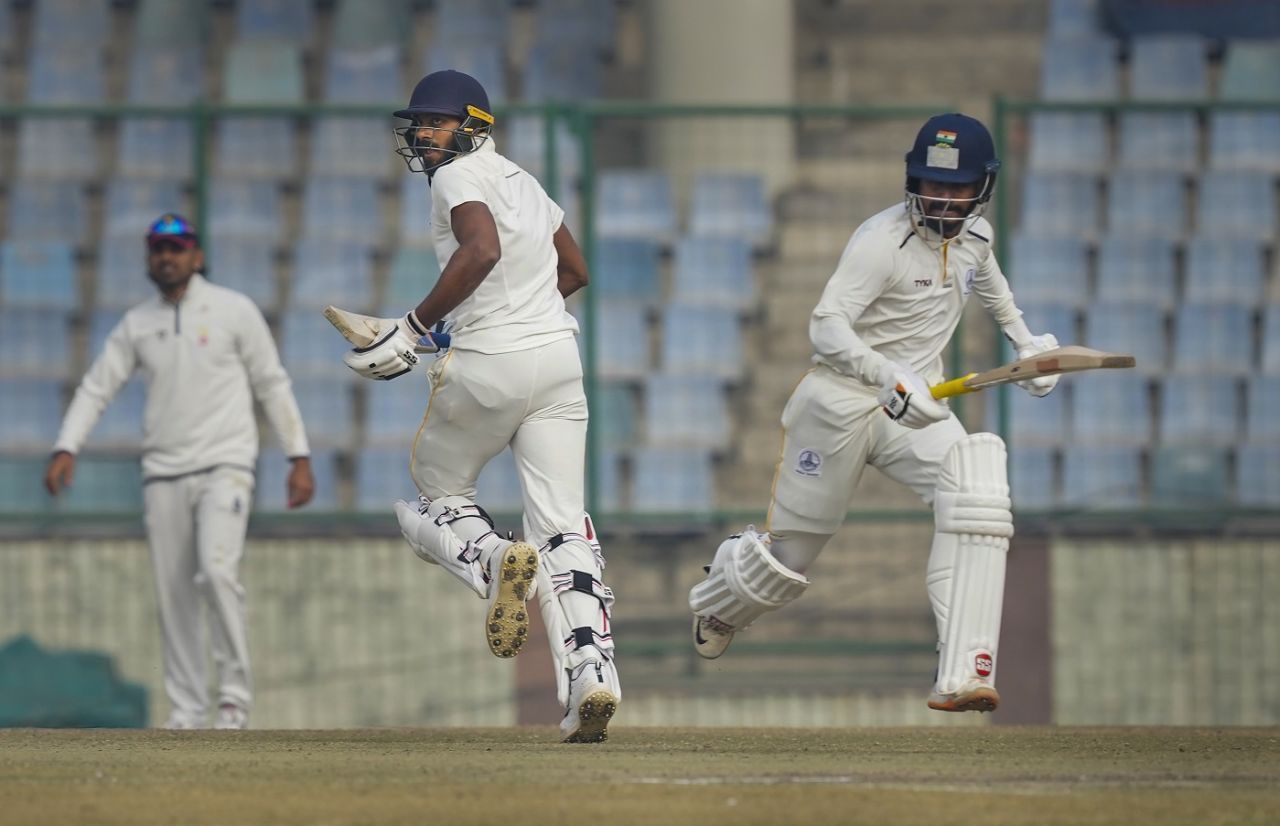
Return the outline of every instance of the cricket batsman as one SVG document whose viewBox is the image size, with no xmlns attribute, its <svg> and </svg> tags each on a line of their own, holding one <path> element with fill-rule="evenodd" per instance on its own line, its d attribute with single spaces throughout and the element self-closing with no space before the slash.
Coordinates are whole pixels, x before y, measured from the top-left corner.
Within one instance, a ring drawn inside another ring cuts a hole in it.
<svg viewBox="0 0 1280 826">
<path fill-rule="evenodd" d="M 864 468 L 870 464 L 914 491 L 935 511 L 935 530 L 925 581 L 937 624 L 939 663 L 928 707 L 942 711 L 995 711 L 1000 701 L 995 685 L 1007 550 L 1013 532 L 1004 442 L 992 433 L 968 434 L 946 404 L 933 399 L 928 388 L 943 379 L 941 354 L 956 329 L 969 296 L 975 293 L 1022 358 L 1057 347 L 1052 334 L 1033 335 L 1023 320 L 993 251 L 992 227 L 981 215 L 991 198 L 1000 164 L 989 131 L 975 118 L 953 113 L 934 116 L 922 126 L 906 159 L 906 199 L 868 219 L 852 235 L 809 321 L 813 362 L 781 413 L 785 437 L 764 532 L 749 527 L 719 545 L 705 579 L 690 591 L 695 649 L 706 659 L 722 656 L 736 633 L 802 595 L 810 583 L 804 574 L 841 524 Z M 1019 383 L 1033 396 L 1045 396 L 1057 385 L 1056 374 Z"/>
</svg>

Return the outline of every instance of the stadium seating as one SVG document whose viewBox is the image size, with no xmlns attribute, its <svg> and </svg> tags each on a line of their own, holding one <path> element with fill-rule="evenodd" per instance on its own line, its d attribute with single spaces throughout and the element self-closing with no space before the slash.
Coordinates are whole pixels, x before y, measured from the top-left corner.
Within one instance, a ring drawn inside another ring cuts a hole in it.
<svg viewBox="0 0 1280 826">
<path fill-rule="evenodd" d="M 8 237 L 25 241 L 51 241 L 78 242 L 83 240 L 89 232 L 87 197 L 83 185 L 73 181 L 38 181 L 19 179 L 11 184 L 8 199 Z"/>
<path fill-rule="evenodd" d="M 1280 171 L 1280 113 L 1272 111 L 1216 111 L 1209 116 L 1208 167 L 1212 170 L 1245 170 L 1275 173 Z"/>
<path fill-rule="evenodd" d="M 1264 312 L 1261 366 L 1264 373 L 1271 375 L 1280 375 L 1280 305 L 1273 304 L 1266 307 Z"/>
<path fill-rule="evenodd" d="M 662 298 L 660 275 L 660 249 L 657 243 L 641 239 L 627 239 L 607 238 L 601 240 L 597 246 L 591 288 L 596 290 L 601 302 L 619 300 L 632 302 L 649 307 L 656 307 Z"/>
<path fill-rule="evenodd" d="M 399 240 L 402 245 L 433 250 L 434 242 L 432 231 L 430 186 L 428 180 L 422 175 L 408 174 L 401 176 L 400 189 L 400 201 Z"/>
<path fill-rule="evenodd" d="M 632 457 L 634 467 L 631 509 L 636 512 L 667 512 L 690 513 L 707 512 L 715 508 L 715 487 L 714 472 L 710 453 L 691 449 L 638 447 Z"/>
<path fill-rule="evenodd" d="M 265 117 L 230 117 L 219 120 L 215 131 L 217 138 L 213 165 L 219 179 L 238 178 L 291 179 L 296 175 L 299 165 L 296 128 L 289 119 Z"/>
<path fill-rule="evenodd" d="M 63 412 L 62 382 L 41 378 L 0 378 L 0 449 L 19 452 L 38 452 L 46 457 L 56 438 Z M 34 486 L 38 484 L 37 477 L 28 482 Z M 0 341 L 5 335 L 0 331 Z"/>
<path fill-rule="evenodd" d="M 1080 34 L 1075 36 L 1047 39 L 1045 43 L 1041 88 L 1041 97 L 1046 100 L 1059 101 L 1101 101 L 1117 99 L 1120 90 L 1119 73 L 1116 57 L 1118 44 L 1109 38 L 1096 35 Z"/>
<path fill-rule="evenodd" d="M 236 41 L 230 45 L 224 66 L 223 93 L 226 102 L 247 104 L 300 103 L 304 100 L 304 84 L 301 48 L 295 44 L 265 40 Z"/>
<path fill-rule="evenodd" d="M 353 485 L 355 497 L 354 507 L 359 511 L 390 513 L 396 500 L 414 501 L 417 492 L 409 472 L 409 454 L 405 447 L 372 447 L 366 446 L 356 452 Z"/>
<path fill-rule="evenodd" d="M 209 220 L 208 224 L 210 236 L 216 238 L 230 237 L 262 241 L 280 241 L 286 238 L 279 191 L 276 185 L 271 181 L 223 179 L 213 180 L 208 197 Z"/>
<path fill-rule="evenodd" d="M 616 6 L 612 3 L 601 3 L 594 0 L 539 0 L 535 22 L 535 42 L 547 44 L 558 44 L 579 51 L 600 54 L 609 52 L 613 49 L 616 23 Z"/>
<path fill-rule="evenodd" d="M 130 103 L 160 105 L 184 105 L 201 98 L 204 87 L 204 56 L 200 45 L 189 43 L 177 47 L 171 43 L 159 43 L 152 46 L 137 49 L 131 56 L 126 100 Z"/>
<path fill-rule="evenodd" d="M 713 376 L 725 381 L 733 381 L 740 378 L 745 368 L 740 322 L 736 312 L 720 308 L 690 307 L 670 304 L 662 315 L 660 346 L 660 362 L 664 371 L 673 375 Z"/>
<path fill-rule="evenodd" d="M 105 96 L 104 49 L 98 44 L 86 43 L 77 48 L 67 48 L 65 43 L 35 44 L 31 54 L 27 99 L 33 103 L 56 104 L 98 104 Z"/>
<path fill-rule="evenodd" d="M 1042 112 L 1030 115 L 1028 168 L 1042 172 L 1098 173 L 1106 169 L 1109 152 L 1107 128 L 1103 115 L 1096 113 Z"/>
<path fill-rule="evenodd" d="M 292 388 L 304 422 L 309 442 L 312 446 L 347 448 L 353 446 L 355 433 L 352 388 L 349 384 L 336 384 L 328 377 L 304 377 L 292 380 Z"/>
<path fill-rule="evenodd" d="M 754 306 L 756 298 L 750 246 L 746 240 L 735 238 L 712 238 L 692 236 L 683 239 L 676 244 L 673 270 L 671 302 L 690 307 L 710 307 L 744 311 Z"/>
<path fill-rule="evenodd" d="M 309 168 L 316 174 L 328 176 L 351 176 L 358 179 L 361 184 L 378 182 L 388 177 L 396 158 L 391 150 L 391 135 L 385 125 L 365 117 L 325 117 L 313 123 Z"/>
<path fill-rule="evenodd" d="M 1053 304 L 1075 308 L 1083 306 L 1089 296 L 1087 247 L 1083 239 L 1067 237 L 1038 237 L 1019 231 L 1010 240 L 1010 257 L 1004 269 L 1020 306 L 1039 304 Z"/>
<path fill-rule="evenodd" d="M 366 412 L 365 444 L 382 447 L 399 447 L 402 456 L 407 456 L 407 451 L 414 441 L 425 415 L 430 395 L 430 388 L 423 375 L 416 372 L 393 382 L 379 383 L 365 387 Z"/>
<path fill-rule="evenodd" d="M 21 309 L 76 311 L 81 304 L 72 247 L 67 242 L 15 240 L 0 242 L 0 305 L 8 310 Z"/>
<path fill-rule="evenodd" d="M 141 446 L 146 397 L 146 388 L 142 379 L 135 376 L 125 384 L 106 407 L 86 442 L 86 450 L 137 451 Z"/>
<path fill-rule="evenodd" d="M 391 44 L 361 49 L 335 49 L 330 52 L 324 88 L 325 101 L 336 103 L 361 103 L 393 99 L 397 97 L 403 85 L 400 68 L 401 58 L 399 47 Z"/>
<path fill-rule="evenodd" d="M 1280 446 L 1272 445 L 1249 445 L 1243 445 L 1238 455 L 1236 480 L 1237 501 L 1242 506 L 1273 508 L 1280 507 Z"/>
<path fill-rule="evenodd" d="M 1182 177 L 1176 173 L 1128 170 L 1115 172 L 1108 181 L 1108 230 L 1111 234 L 1130 237 L 1154 237 L 1176 240 L 1185 236 L 1187 229 L 1186 187 Z"/>
<path fill-rule="evenodd" d="M 1015 449 L 1061 447 L 1072 443 L 1070 435 L 1071 415 L 1069 382 L 1060 382 L 1058 387 L 1048 396 L 1037 398 L 1019 388 L 1012 388 L 1003 392 L 1007 400 L 1008 424 L 1007 440 Z M 989 404 L 989 428 L 999 433 L 998 404 Z"/>
<path fill-rule="evenodd" d="M 1047 31 L 1050 36 L 1058 38 L 1094 34 L 1100 30 L 1099 0 L 1051 0 L 1049 6 Z"/>
<path fill-rule="evenodd" d="M 97 309 L 116 310 L 125 310 L 155 295 L 157 290 L 147 277 L 146 250 L 143 229 L 132 235 L 105 236 L 98 251 L 96 305 Z"/>
<path fill-rule="evenodd" d="M 294 272 L 289 300 L 290 306 L 296 308 L 320 308 L 332 304 L 357 312 L 372 311 L 374 299 L 370 250 L 366 244 L 320 236 L 310 236 L 302 238 L 294 248 Z"/>
<path fill-rule="evenodd" d="M 600 97 L 602 85 L 599 56 L 590 51 L 581 51 L 565 48 L 559 42 L 536 44 L 530 51 L 524 73 L 523 99 L 527 102 L 543 102 L 588 100 Z"/>
<path fill-rule="evenodd" d="M 732 427 L 721 383 L 713 376 L 697 376 L 656 374 L 648 377 L 644 383 L 645 425 L 645 444 L 654 447 L 680 447 L 719 450 L 727 449 Z"/>
<path fill-rule="evenodd" d="M 635 443 L 639 434 L 639 416 L 636 392 L 631 383 L 615 381 L 600 381 L 595 384 L 595 395 L 589 399 L 591 408 L 590 426 L 598 431 L 600 443 L 604 446 L 616 449 L 629 447 Z M 665 411 L 661 414 L 665 418 L 671 414 Z"/>
<path fill-rule="evenodd" d="M 379 239 L 382 230 L 381 213 L 376 183 L 366 178 L 354 177 L 315 177 L 307 183 L 303 197 L 303 225 L 305 233 L 322 239 L 357 241 L 370 245 Z"/>
<path fill-rule="evenodd" d="M 1277 220 L 1277 214 L 1271 180 L 1264 176 L 1246 172 L 1209 171 L 1200 178 L 1196 214 L 1196 227 L 1199 232 L 1231 238 L 1267 240 L 1273 237 Z"/>
<path fill-rule="evenodd" d="M 764 181 L 759 175 L 726 173 L 705 173 L 695 176 L 692 187 L 689 220 L 689 232 L 695 236 L 726 236 L 743 239 L 756 247 L 767 244 L 772 230 L 772 213 L 766 197 Z"/>
<path fill-rule="evenodd" d="M 522 491 L 517 473 L 515 457 L 509 447 L 489 461 L 481 471 L 476 486 L 476 500 L 487 510 L 494 512 L 517 512 L 521 510 L 523 503 Z"/>
<path fill-rule="evenodd" d="M 1137 372 L 1148 374 L 1158 374 L 1164 371 L 1168 363 L 1164 312 L 1151 304 L 1109 304 L 1100 302 L 1093 305 L 1085 312 L 1085 332 L 1082 340 L 1085 345 L 1112 352 L 1128 353 L 1135 356 Z"/>
<path fill-rule="evenodd" d="M 148 226 L 164 212 L 178 212 L 188 216 L 193 215 L 190 198 L 185 195 L 179 183 L 171 180 L 136 179 L 114 178 L 108 182 L 104 199 L 103 234 L 107 236 L 122 236 L 131 239 L 140 250 Z"/>
<path fill-rule="evenodd" d="M 1184 302 L 1202 304 L 1235 304 L 1249 309 L 1262 304 L 1265 282 L 1262 247 L 1256 242 L 1220 238 L 1214 235 L 1198 235 L 1189 239 L 1186 246 Z"/>
<path fill-rule="evenodd" d="M 1160 439 L 1163 445 L 1174 447 L 1209 446 L 1225 448 L 1235 443 L 1239 436 L 1238 424 L 1240 417 L 1236 381 L 1233 377 L 1220 375 L 1172 376 L 1161 383 L 1161 416 Z"/>
<path fill-rule="evenodd" d="M 47 180 L 90 181 L 99 175 L 102 165 L 100 157 L 101 145 L 90 137 L 94 134 L 93 121 L 87 118 L 51 118 L 30 117 L 21 119 L 18 130 L 18 149 L 16 169 L 20 178 Z"/>
<path fill-rule="evenodd" d="M 1105 237 L 1099 244 L 1098 257 L 1098 278 L 1096 296 L 1099 300 L 1114 303 L 1150 304 L 1165 310 L 1171 309 L 1176 301 L 1175 280 L 1175 250 L 1171 242 L 1157 238 L 1137 238 L 1122 235 Z"/>
<path fill-rule="evenodd" d="M 68 378 L 70 370 L 71 341 L 67 315 L 61 311 L 2 308 L 0 312 L 0 351 L 6 355 L 0 366 L 0 377 L 41 378 Z"/>
<path fill-rule="evenodd" d="M 1252 368 L 1251 309 L 1235 304 L 1215 305 L 1183 304 L 1178 308 L 1175 326 L 1173 367 L 1175 371 L 1187 374 L 1212 373 L 1224 376 L 1241 376 L 1250 372 Z"/>
<path fill-rule="evenodd" d="M 333 24 L 333 44 L 336 49 L 367 49 L 392 44 L 400 44 L 411 31 L 408 6 L 401 0 L 339 0 L 334 13 Z"/>
<path fill-rule="evenodd" d="M 1237 40 L 1229 44 L 1224 56 L 1219 87 L 1219 95 L 1223 100 L 1273 102 L 1280 99 L 1280 44 L 1266 40 L 1255 42 Z"/>
<path fill-rule="evenodd" d="M 209 4 L 203 0 L 138 0 L 134 17 L 134 41 L 139 47 L 139 51 L 157 47 L 195 52 L 202 43 L 209 23 Z"/>
<path fill-rule="evenodd" d="M 1075 174 L 1030 172 L 1025 175 L 1019 226 L 1024 232 L 1045 237 L 1067 237 L 1092 238 L 1099 228 L 1101 211 L 1097 180 L 1091 176 Z"/>
<path fill-rule="evenodd" d="M 1129 170 L 1159 170 L 1189 174 L 1199 168 L 1200 137 L 1195 115 L 1190 112 L 1124 112 L 1119 115 L 1117 134 L 1117 168 Z"/>
<path fill-rule="evenodd" d="M 599 378 L 616 379 L 641 379 L 649 373 L 650 360 L 648 323 L 645 309 L 642 305 L 620 302 L 600 305 L 596 309 L 597 316 L 592 322 L 596 330 L 596 369 Z"/>
<path fill-rule="evenodd" d="M 131 118 L 123 121 L 121 125 L 119 152 L 116 164 L 117 173 L 125 177 L 138 178 L 186 179 L 194 175 L 192 124 L 184 120 L 169 118 Z"/>
<path fill-rule="evenodd" d="M 1009 455 L 1009 479 L 1014 511 L 1020 513 L 1031 510 L 1052 508 L 1058 504 L 1058 496 L 1054 465 L 1054 449 L 1045 447 L 1027 447 L 1020 444 Z"/>
<path fill-rule="evenodd" d="M 245 294 L 264 312 L 274 312 L 280 305 L 280 293 L 276 273 L 276 252 L 271 240 L 230 237 L 215 237 L 205 246 L 206 276 L 213 282 Z"/>
<path fill-rule="evenodd" d="M 388 317 L 402 315 L 409 308 L 417 306 L 435 283 L 439 275 L 439 266 L 434 250 L 402 247 L 397 251 L 388 276 L 387 284 L 380 303 L 382 315 Z"/>
<path fill-rule="evenodd" d="M 1250 445 L 1280 445 L 1280 415 L 1276 415 L 1280 408 L 1280 375 L 1261 375 L 1252 377 L 1248 381 L 1246 399 L 1246 428 L 1245 441 Z"/>
<path fill-rule="evenodd" d="M 1061 505 L 1067 508 L 1083 508 L 1101 510 L 1133 508 L 1142 506 L 1145 502 L 1140 451 L 1133 447 L 1097 447 L 1081 438 L 1070 449 L 1062 452 L 1063 474 Z"/>
<path fill-rule="evenodd" d="M 1228 500 L 1230 480 L 1226 451 L 1220 448 L 1198 445 L 1159 448 L 1153 456 L 1151 471 L 1151 505 L 1158 507 L 1207 507 L 1225 504 Z"/>
<path fill-rule="evenodd" d="M 649 170 L 607 170 L 600 173 L 598 180 L 596 228 L 601 237 L 623 237 L 670 241 L 674 235 L 676 223 L 674 204 L 669 180 L 662 172 Z"/>
<path fill-rule="evenodd" d="M 285 41 L 304 43 L 311 37 L 314 24 L 314 3 L 310 0 L 239 0 L 236 4 L 236 34 L 241 39 L 263 40 L 268 42 Z"/>
<path fill-rule="evenodd" d="M 1152 410 L 1149 389 L 1145 380 L 1128 374 L 1102 372 L 1072 385 L 1073 406 L 1072 428 L 1073 450 L 1082 445 L 1128 447 L 1141 447 L 1150 443 L 1152 434 Z"/>
<path fill-rule="evenodd" d="M 309 376 L 319 376 L 328 377 L 334 381 L 353 381 L 357 375 L 340 360 L 349 347 L 324 317 L 313 309 L 301 310 L 287 310 L 282 313 L 278 333 L 279 349 L 284 366 L 295 380 Z"/>
<path fill-rule="evenodd" d="M 485 89 L 493 107 L 510 99 L 506 79 L 504 51 L 499 41 L 481 41 L 445 39 L 438 31 L 436 37 L 421 61 L 423 75 L 448 68 L 464 72 L 476 78 Z"/>
<path fill-rule="evenodd" d="M 1205 56 L 1206 49 L 1203 39 L 1199 35 L 1164 34 L 1158 35 L 1145 35 L 1134 37 L 1130 45 L 1130 97 L 1139 100 L 1194 100 L 1208 97 L 1208 71 Z"/>
</svg>

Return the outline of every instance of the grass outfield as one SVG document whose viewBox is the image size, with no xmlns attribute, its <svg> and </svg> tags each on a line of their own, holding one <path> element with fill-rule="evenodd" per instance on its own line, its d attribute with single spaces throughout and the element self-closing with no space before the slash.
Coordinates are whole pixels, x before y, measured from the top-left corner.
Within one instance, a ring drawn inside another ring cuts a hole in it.
<svg viewBox="0 0 1280 826">
<path fill-rule="evenodd" d="M 555 744 L 550 728 L 490 729 L 365 729 L 318 731 L 0 730 L 0 824 L 298 823 L 445 824 L 724 824 L 915 823 L 942 824 L 1280 824 L 1280 729 L 1083 728 L 879 729 L 652 729 L 619 727 L 606 745 Z"/>
</svg>

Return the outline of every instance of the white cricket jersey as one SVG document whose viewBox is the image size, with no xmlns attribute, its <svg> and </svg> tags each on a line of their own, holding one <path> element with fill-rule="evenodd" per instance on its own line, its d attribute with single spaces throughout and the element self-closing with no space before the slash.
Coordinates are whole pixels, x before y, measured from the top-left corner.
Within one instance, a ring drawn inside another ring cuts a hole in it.
<svg viewBox="0 0 1280 826">
<path fill-rule="evenodd" d="M 222 465 L 238 466 L 253 471 L 258 451 L 258 435 L 252 402 L 256 396 L 288 457 L 309 455 L 308 443 L 295 398 L 268 327 L 259 309 L 248 297 L 194 275 L 183 298 L 175 305 L 159 294 L 130 309 L 110 333 L 104 347 L 83 378 L 65 417 L 54 448 L 77 454 L 104 408 L 137 369 L 147 382 L 142 461 L 143 473 L 147 479 L 174 477 Z"/>
<path fill-rule="evenodd" d="M 913 232 L 905 202 L 882 211 L 864 222 L 852 236 L 810 319 L 810 337 L 815 350 L 814 362 L 824 364 L 869 386 L 879 388 L 881 367 L 890 360 L 913 370 L 932 385 L 944 379 L 941 355 L 956 329 L 969 294 L 975 292 L 1000 326 L 1019 341 L 1029 337 L 993 250 L 991 225 L 982 217 L 940 249 L 932 248 Z"/>
<path fill-rule="evenodd" d="M 460 204 L 477 200 L 486 204 L 495 219 L 500 245 L 500 259 L 482 283 L 444 319 L 452 335 L 452 347 L 492 354 L 531 349 L 574 335 L 579 328 L 558 290 L 557 257 L 552 238 L 563 222 L 564 211 L 550 199 L 534 177 L 496 151 L 491 137 L 478 150 L 460 157 L 435 171 L 431 184 L 433 241 L 441 272 L 460 246 L 451 226 L 451 211 Z"/>
</svg>

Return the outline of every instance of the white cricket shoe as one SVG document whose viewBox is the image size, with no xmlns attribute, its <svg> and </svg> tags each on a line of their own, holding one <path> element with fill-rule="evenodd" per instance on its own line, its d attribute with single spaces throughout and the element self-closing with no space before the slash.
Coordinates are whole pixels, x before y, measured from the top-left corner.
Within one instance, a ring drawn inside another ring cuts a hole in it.
<svg viewBox="0 0 1280 826">
<path fill-rule="evenodd" d="M 606 741 L 608 735 L 607 728 L 620 703 L 619 694 L 611 679 L 613 666 L 609 663 L 593 659 L 580 665 L 571 677 L 568 709 L 560 725 L 563 743 L 594 743 Z"/>
<path fill-rule="evenodd" d="M 248 712 L 239 706 L 229 703 L 224 703 L 219 706 L 214 723 L 214 729 L 223 730 L 243 730 L 248 728 Z"/>
<path fill-rule="evenodd" d="M 717 659 L 728 649 L 736 630 L 711 616 L 706 618 L 695 615 L 693 619 L 693 641 L 696 653 L 706 659 Z"/>
<path fill-rule="evenodd" d="M 538 550 L 526 542 L 513 542 L 499 552 L 493 553 L 489 561 L 489 606 L 486 618 L 486 639 L 492 653 L 502 659 L 517 656 L 527 639 L 529 626 L 529 615 L 526 603 L 534 595 L 539 559 Z"/>
<path fill-rule="evenodd" d="M 1001 699 L 995 688 L 987 683 L 977 680 L 969 680 L 957 692 L 950 694 L 931 693 L 928 703 L 929 709 L 951 712 L 975 711 L 980 712 L 994 712 L 998 707 Z"/>
</svg>

